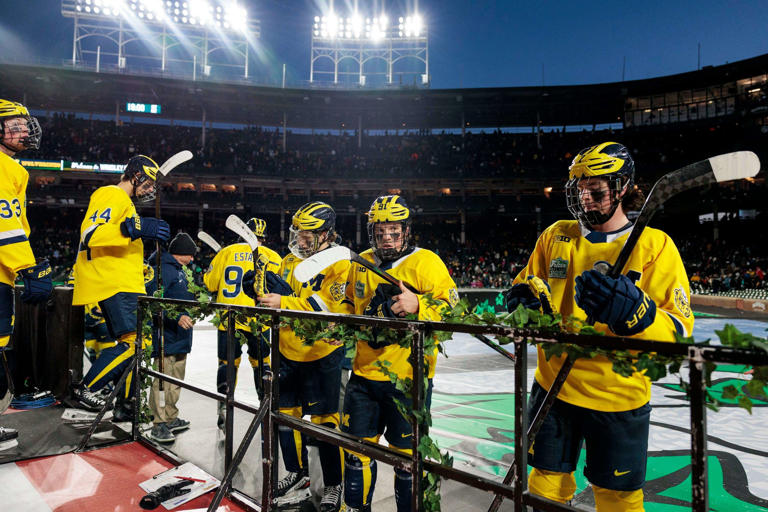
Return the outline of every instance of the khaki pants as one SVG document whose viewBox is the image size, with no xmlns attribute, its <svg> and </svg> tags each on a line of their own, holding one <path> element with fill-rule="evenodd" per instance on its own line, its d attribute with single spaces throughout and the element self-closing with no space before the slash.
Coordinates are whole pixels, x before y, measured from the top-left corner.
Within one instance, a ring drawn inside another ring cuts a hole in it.
<svg viewBox="0 0 768 512">
<path fill-rule="evenodd" d="M 159 390 L 159 379 L 154 378 L 149 399 L 151 409 L 154 415 L 153 423 L 155 424 L 171 422 L 178 417 L 178 408 L 176 407 L 180 394 L 181 388 L 166 381 L 163 383 L 164 387 L 162 394 L 165 403 L 161 403 L 161 393 Z M 164 362 L 164 374 L 182 380 L 184 379 L 187 354 L 179 354 L 175 355 L 166 355 L 163 360 Z"/>
</svg>

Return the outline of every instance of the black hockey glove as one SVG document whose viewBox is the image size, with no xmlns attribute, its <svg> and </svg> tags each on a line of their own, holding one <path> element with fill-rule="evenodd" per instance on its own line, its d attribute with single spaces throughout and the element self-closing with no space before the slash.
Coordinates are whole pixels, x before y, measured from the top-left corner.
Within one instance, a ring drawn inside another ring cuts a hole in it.
<svg viewBox="0 0 768 512">
<path fill-rule="evenodd" d="M 289 296 L 294 295 L 293 289 L 291 287 L 283 278 L 271 271 L 267 271 L 265 278 L 265 287 L 268 293 L 275 293 L 284 296 Z"/>
<path fill-rule="evenodd" d="M 529 309 L 537 309 L 546 314 L 552 314 L 554 310 L 551 303 L 551 290 L 549 284 L 544 280 L 536 276 L 531 275 L 527 277 L 525 283 L 519 283 L 503 293 L 506 306 L 508 312 L 513 312 L 520 305 Z"/>
<path fill-rule="evenodd" d="M 644 291 L 640 289 L 625 275 L 620 275 L 614 279 L 594 269 L 584 272 L 575 278 L 575 301 L 588 315 L 596 321 L 607 325 L 614 334 L 621 336 L 630 336 L 643 331 L 653 323 L 656 313 L 656 304 Z"/>
<path fill-rule="evenodd" d="M 120 226 L 123 235 L 134 240 L 141 238 L 145 240 L 157 240 L 163 242 L 167 241 L 170 237 L 170 229 L 168 223 L 160 219 L 149 217 L 140 218 L 138 215 L 124 219 Z"/>
<path fill-rule="evenodd" d="M 257 297 L 254 287 L 255 283 L 255 274 L 254 270 L 249 270 L 244 273 L 241 281 L 243 290 L 244 293 L 255 301 Z"/>
<path fill-rule="evenodd" d="M 370 302 L 364 311 L 364 315 L 371 316 L 393 318 L 397 318 L 397 316 L 392 310 L 392 297 L 402 293 L 399 287 L 389 283 L 385 283 L 378 286 L 374 295 Z M 372 349 L 379 349 L 395 343 L 393 333 L 381 328 L 373 328 L 371 335 L 371 340 L 367 342 Z"/>
<path fill-rule="evenodd" d="M 45 302 L 51 294 L 53 288 L 51 275 L 52 270 L 48 261 L 44 259 L 42 262 L 34 266 L 18 271 L 23 280 L 24 285 L 24 289 L 20 299 L 26 303 L 35 304 Z"/>
<path fill-rule="evenodd" d="M 384 284 L 380 284 L 377 288 L 374 296 L 364 311 L 364 315 L 371 316 L 397 318 L 397 316 L 392 310 L 392 297 L 393 297 L 402 293 L 399 287 L 389 283 Z"/>
</svg>

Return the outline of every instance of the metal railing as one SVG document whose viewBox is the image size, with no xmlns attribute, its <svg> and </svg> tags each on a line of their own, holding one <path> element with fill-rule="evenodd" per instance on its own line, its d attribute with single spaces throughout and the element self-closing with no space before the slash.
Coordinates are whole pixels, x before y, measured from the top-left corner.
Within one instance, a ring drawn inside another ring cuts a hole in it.
<svg viewBox="0 0 768 512">
<path fill-rule="evenodd" d="M 752 365 L 768 365 L 768 354 L 761 351 L 716 346 L 679 344 L 630 338 L 544 333 L 534 330 L 513 328 L 499 325 L 485 326 L 423 321 L 416 321 L 218 304 L 211 305 L 229 315 L 240 313 L 250 316 L 270 316 L 272 327 L 278 327 L 281 317 L 318 320 L 410 331 L 414 334 L 410 361 L 413 367 L 412 397 L 414 411 L 422 408 L 424 361 L 424 339 L 436 331 L 509 337 L 513 339 L 515 409 L 514 414 L 514 462 L 502 482 L 423 459 L 418 449 L 421 436 L 427 433 L 427 426 L 419 423 L 415 416 L 410 417 L 413 430 L 411 456 L 360 439 L 348 434 L 280 413 L 278 408 L 279 382 L 272 377 L 280 372 L 279 328 L 271 328 L 271 371 L 264 374 L 264 395 L 258 408 L 234 400 L 234 358 L 235 336 L 234 322 L 228 323 L 228 386 L 226 395 L 209 391 L 140 366 L 138 356 L 123 376 L 133 371 L 134 397 L 139 397 L 140 374 L 155 377 L 226 404 L 225 438 L 225 476 L 208 510 L 215 510 L 223 497 L 233 492 L 232 478 L 260 426 L 263 434 L 262 474 L 263 486 L 260 511 L 274 511 L 273 494 L 278 477 L 278 445 L 276 424 L 286 426 L 312 437 L 410 472 L 414 476 L 412 480 L 412 509 L 417 512 L 423 510 L 422 494 L 424 470 L 495 495 L 488 511 L 496 511 L 504 498 L 514 500 L 515 510 L 522 511 L 531 505 L 542 511 L 574 511 L 578 509 L 527 492 L 527 457 L 528 447 L 560 388 L 554 383 L 531 425 L 527 422 L 527 346 L 530 340 L 563 343 L 613 350 L 629 350 L 656 353 L 669 356 L 683 356 L 689 360 L 692 486 L 692 511 L 708 512 L 706 393 L 704 363 L 711 362 Z M 235 408 L 256 414 L 236 452 L 233 456 L 233 412 Z M 200 306 L 196 301 L 139 297 L 137 348 L 141 343 L 141 330 L 147 305 L 154 303 L 192 307 Z M 133 440 L 140 440 L 138 425 L 139 406 L 134 408 Z M 80 445 L 85 446 L 100 417 Z"/>
</svg>

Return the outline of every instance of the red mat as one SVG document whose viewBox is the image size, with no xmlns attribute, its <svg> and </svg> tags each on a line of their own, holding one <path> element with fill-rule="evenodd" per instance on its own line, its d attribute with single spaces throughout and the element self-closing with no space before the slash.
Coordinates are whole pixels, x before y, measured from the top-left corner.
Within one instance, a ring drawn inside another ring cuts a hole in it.
<svg viewBox="0 0 768 512">
<path fill-rule="evenodd" d="M 145 492 L 139 487 L 140 483 L 173 466 L 139 443 L 130 443 L 123 445 L 95 450 L 78 454 L 67 454 L 24 461 L 17 464 L 27 478 L 37 490 L 44 501 L 56 512 L 99 512 L 112 511 L 116 512 L 141 510 L 138 503 Z M 209 492 L 173 510 L 187 510 L 207 507 L 213 496 L 213 492 Z M 225 498 L 218 511 L 237 512 L 245 510 Z M 162 506 L 155 510 L 165 511 Z"/>
</svg>

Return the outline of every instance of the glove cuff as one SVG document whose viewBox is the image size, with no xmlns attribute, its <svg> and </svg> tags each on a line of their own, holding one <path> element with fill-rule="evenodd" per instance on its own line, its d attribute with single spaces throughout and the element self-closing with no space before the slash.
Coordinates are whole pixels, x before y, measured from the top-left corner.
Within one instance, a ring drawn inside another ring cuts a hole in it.
<svg viewBox="0 0 768 512">
<path fill-rule="evenodd" d="M 647 293 L 643 292 L 643 299 L 638 305 L 630 316 L 625 320 L 609 326 L 614 333 L 620 336 L 631 336 L 640 333 L 650 326 L 654 322 L 657 308 L 655 302 L 649 297 Z"/>
</svg>

